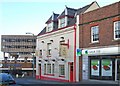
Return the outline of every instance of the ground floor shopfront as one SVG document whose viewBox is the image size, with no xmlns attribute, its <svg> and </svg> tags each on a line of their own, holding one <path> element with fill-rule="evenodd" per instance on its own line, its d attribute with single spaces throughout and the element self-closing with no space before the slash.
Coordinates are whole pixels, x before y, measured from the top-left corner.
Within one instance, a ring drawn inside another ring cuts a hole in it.
<svg viewBox="0 0 120 86">
<path fill-rule="evenodd" d="M 36 76 L 36 79 L 47 80 L 59 81 L 64 82 L 73 82 L 73 62 L 69 62 L 63 61 L 56 62 L 50 61 L 52 62 L 48 62 L 40 63 L 38 64 L 38 68 Z"/>
<path fill-rule="evenodd" d="M 102 48 L 90 49 L 86 49 L 81 52 L 83 53 L 82 58 L 83 65 L 82 67 L 83 69 L 82 74 L 83 80 L 91 79 L 100 80 L 110 80 L 117 81 L 120 77 L 120 54 L 119 47 L 108 47 L 106 48 Z"/>
</svg>

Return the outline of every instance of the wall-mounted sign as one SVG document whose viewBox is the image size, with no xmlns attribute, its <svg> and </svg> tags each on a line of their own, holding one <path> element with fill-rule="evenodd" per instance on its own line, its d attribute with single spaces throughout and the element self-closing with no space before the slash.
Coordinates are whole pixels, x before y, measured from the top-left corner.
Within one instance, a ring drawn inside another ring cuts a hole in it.
<svg viewBox="0 0 120 86">
<path fill-rule="evenodd" d="M 67 57 L 68 53 L 68 47 L 64 45 L 60 45 L 60 53 L 61 57 Z"/>
<path fill-rule="evenodd" d="M 81 49 L 77 49 L 76 52 L 76 56 L 81 56 L 82 52 L 82 50 Z"/>
<path fill-rule="evenodd" d="M 99 76 L 99 68 L 100 64 L 99 60 L 91 60 L 91 75 L 95 76 Z"/>
<path fill-rule="evenodd" d="M 102 60 L 102 76 L 112 76 L 112 61 L 110 60 Z"/>
<path fill-rule="evenodd" d="M 118 49 L 120 48 L 120 47 L 106 47 L 108 48 L 104 48 L 90 49 L 83 49 L 82 52 L 83 55 L 86 55 L 86 52 L 89 56 L 92 55 L 106 55 L 115 54 L 119 54 L 120 52 Z"/>
</svg>

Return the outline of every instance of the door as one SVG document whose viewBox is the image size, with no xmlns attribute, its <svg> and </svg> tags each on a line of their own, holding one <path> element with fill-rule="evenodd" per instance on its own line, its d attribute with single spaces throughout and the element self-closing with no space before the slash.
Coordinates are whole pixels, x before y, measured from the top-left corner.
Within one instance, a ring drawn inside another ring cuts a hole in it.
<svg viewBox="0 0 120 86">
<path fill-rule="evenodd" d="M 39 64 L 39 79 L 41 79 L 41 64 Z"/>
<path fill-rule="evenodd" d="M 70 76 L 70 77 L 69 81 L 72 82 L 73 82 L 73 62 L 69 64 Z"/>
<path fill-rule="evenodd" d="M 120 59 L 118 59 L 117 62 L 117 80 L 120 80 Z"/>
</svg>

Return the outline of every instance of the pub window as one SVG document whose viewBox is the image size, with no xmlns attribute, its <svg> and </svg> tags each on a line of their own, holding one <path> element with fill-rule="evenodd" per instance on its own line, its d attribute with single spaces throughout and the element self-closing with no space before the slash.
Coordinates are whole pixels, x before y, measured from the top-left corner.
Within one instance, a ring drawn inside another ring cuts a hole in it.
<svg viewBox="0 0 120 86">
<path fill-rule="evenodd" d="M 59 75 L 61 76 L 65 76 L 65 65 L 59 65 Z"/>
</svg>

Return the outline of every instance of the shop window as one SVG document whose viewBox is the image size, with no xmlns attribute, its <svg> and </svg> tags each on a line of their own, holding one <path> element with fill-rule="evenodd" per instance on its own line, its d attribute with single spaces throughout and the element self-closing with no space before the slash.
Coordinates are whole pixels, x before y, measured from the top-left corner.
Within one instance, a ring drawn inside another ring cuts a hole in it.
<svg viewBox="0 0 120 86">
<path fill-rule="evenodd" d="M 100 41 L 99 40 L 99 27 L 98 26 L 95 26 L 91 27 L 91 41 L 92 43 Z"/>
<path fill-rule="evenodd" d="M 99 58 L 95 57 L 91 57 L 90 60 L 90 78 L 92 79 L 107 80 L 115 80 L 115 59 L 113 58 L 111 58 L 107 56 L 104 56 Z"/>
<path fill-rule="evenodd" d="M 116 21 L 115 23 L 114 21 L 114 39 L 120 39 L 120 21 Z"/>
<path fill-rule="evenodd" d="M 91 76 L 99 76 L 99 71 L 100 61 L 96 59 L 97 60 L 91 60 Z"/>
<path fill-rule="evenodd" d="M 65 76 L 65 65 L 59 65 L 59 75 L 61 76 Z"/>
<path fill-rule="evenodd" d="M 112 60 L 107 59 L 103 59 L 105 60 L 102 60 L 102 68 L 101 66 L 102 70 L 102 76 L 112 76 Z"/>
</svg>

